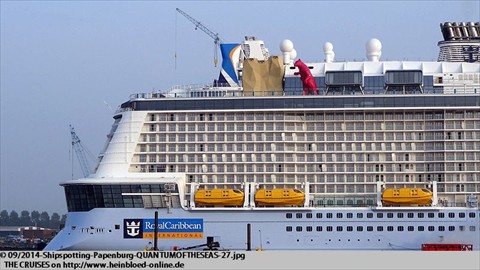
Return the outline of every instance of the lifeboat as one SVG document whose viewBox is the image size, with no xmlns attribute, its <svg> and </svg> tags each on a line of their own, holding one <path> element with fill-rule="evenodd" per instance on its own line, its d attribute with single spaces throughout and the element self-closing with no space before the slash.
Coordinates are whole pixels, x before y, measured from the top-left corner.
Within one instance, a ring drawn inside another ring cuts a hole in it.
<svg viewBox="0 0 480 270">
<path fill-rule="evenodd" d="M 244 198 L 244 194 L 241 190 L 235 189 L 213 189 L 209 190 L 203 189 L 199 189 L 195 194 L 195 204 L 198 206 L 243 206 Z"/>
<path fill-rule="evenodd" d="M 281 189 L 259 189 L 255 194 L 255 202 L 257 206 L 303 206 L 305 198 L 304 192 L 300 190 L 296 189 L 286 188 Z"/>
<path fill-rule="evenodd" d="M 430 190 L 421 188 L 401 188 L 397 189 L 389 188 L 383 192 L 382 196 L 382 200 L 384 204 L 397 205 L 409 205 L 413 204 L 422 205 L 426 205 L 431 203 L 432 196 L 432 192 Z"/>
</svg>

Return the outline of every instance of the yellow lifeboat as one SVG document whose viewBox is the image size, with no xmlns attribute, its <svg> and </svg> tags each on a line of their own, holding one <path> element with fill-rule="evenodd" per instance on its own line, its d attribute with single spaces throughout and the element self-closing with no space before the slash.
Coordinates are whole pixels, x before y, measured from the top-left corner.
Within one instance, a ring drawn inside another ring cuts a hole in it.
<svg viewBox="0 0 480 270">
<path fill-rule="evenodd" d="M 305 198 L 304 192 L 300 190 L 296 189 L 288 188 L 284 188 L 282 189 L 259 189 L 255 194 L 255 202 L 257 206 L 303 206 Z"/>
<path fill-rule="evenodd" d="M 195 204 L 198 206 L 243 206 L 244 198 L 244 194 L 241 190 L 235 189 L 213 189 L 209 190 L 203 189 L 199 189 L 195 194 Z"/>
<path fill-rule="evenodd" d="M 396 189 L 392 188 L 388 188 L 383 192 L 382 196 L 382 200 L 384 204 L 397 205 L 404 205 L 415 204 L 422 205 L 431 204 L 432 194 L 431 190 L 420 188 L 402 188 Z"/>
</svg>

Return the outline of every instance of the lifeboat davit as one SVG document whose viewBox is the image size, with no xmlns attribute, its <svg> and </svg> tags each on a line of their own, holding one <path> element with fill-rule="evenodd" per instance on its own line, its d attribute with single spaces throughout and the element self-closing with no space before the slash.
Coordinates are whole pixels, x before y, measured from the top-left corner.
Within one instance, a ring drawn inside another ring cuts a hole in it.
<svg viewBox="0 0 480 270">
<path fill-rule="evenodd" d="M 431 203 L 432 197 L 432 193 L 430 190 L 421 188 L 402 188 L 396 189 L 392 188 L 388 188 L 383 192 L 382 196 L 382 200 L 384 204 L 395 205 L 410 205 L 414 204 L 419 205 L 426 205 Z"/>
<path fill-rule="evenodd" d="M 255 196 L 255 202 L 257 206 L 303 206 L 305 198 L 305 195 L 303 191 L 297 189 L 287 188 L 281 189 L 260 189 L 256 191 Z"/>
<path fill-rule="evenodd" d="M 198 206 L 243 206 L 244 198 L 244 192 L 238 189 L 213 189 L 209 190 L 203 189 L 199 189 L 195 194 L 195 204 Z"/>
</svg>

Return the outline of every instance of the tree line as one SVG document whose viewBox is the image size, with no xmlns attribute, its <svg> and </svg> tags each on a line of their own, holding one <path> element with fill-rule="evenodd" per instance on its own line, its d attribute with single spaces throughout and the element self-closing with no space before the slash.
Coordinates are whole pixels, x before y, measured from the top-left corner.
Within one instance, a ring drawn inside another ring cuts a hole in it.
<svg viewBox="0 0 480 270">
<path fill-rule="evenodd" d="M 65 224 L 66 218 L 65 214 L 61 216 L 55 212 L 50 216 L 48 212 L 44 211 L 40 213 L 39 211 L 34 211 L 30 212 L 26 210 L 21 211 L 20 215 L 14 210 L 10 211 L 10 213 L 6 210 L 2 210 L 0 213 L 0 226 L 33 226 L 46 228 L 59 229 L 61 224 Z"/>
</svg>

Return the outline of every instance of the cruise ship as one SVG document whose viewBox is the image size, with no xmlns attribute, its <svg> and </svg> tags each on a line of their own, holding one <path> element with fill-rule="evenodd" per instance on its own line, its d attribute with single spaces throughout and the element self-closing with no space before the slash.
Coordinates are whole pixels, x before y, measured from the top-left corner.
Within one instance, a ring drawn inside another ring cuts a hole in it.
<svg viewBox="0 0 480 270">
<path fill-rule="evenodd" d="M 480 22 L 440 24 L 443 40 L 438 43 L 440 50 L 438 61 L 381 61 L 381 41 L 373 38 L 366 43 L 366 61 L 336 62 L 332 43 L 324 44 L 325 61 L 312 63 L 298 60 L 292 41 L 286 40 L 280 42 L 281 55 L 271 56 L 263 41 L 248 36 L 241 44 L 222 44 L 223 65 L 220 75 L 212 84 L 175 86 L 166 91 L 136 94 L 119 106 L 95 171 L 88 177 L 61 183 L 65 191 L 68 213 L 66 225 L 44 250 L 143 250 L 147 248 L 162 250 L 423 250 L 480 250 L 480 52 Z"/>
</svg>

